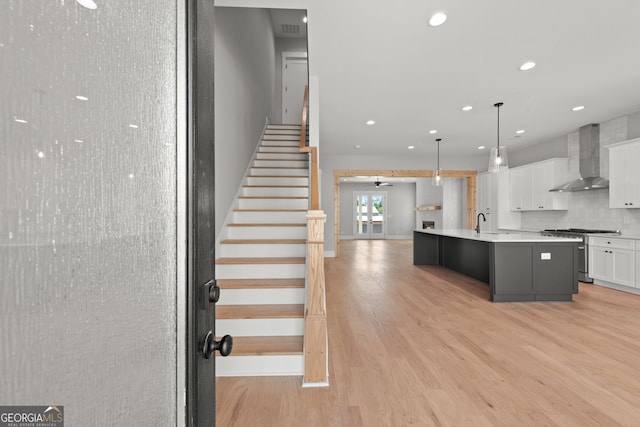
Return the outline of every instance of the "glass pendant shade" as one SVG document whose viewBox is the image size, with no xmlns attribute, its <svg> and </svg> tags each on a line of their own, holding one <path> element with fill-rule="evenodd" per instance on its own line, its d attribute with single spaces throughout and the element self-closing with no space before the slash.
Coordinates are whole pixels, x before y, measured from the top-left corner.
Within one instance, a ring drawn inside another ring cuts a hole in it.
<svg viewBox="0 0 640 427">
<path fill-rule="evenodd" d="M 437 140 L 436 138 L 437 146 L 437 168 L 435 169 L 435 173 L 433 178 L 432 181 L 432 186 L 437 187 L 439 187 L 443 185 L 442 174 L 442 169 L 440 168 L 439 161 L 439 151 L 440 151 L 439 147 L 441 139 L 442 138 L 438 138 Z"/>
<path fill-rule="evenodd" d="M 488 170 L 489 172 L 496 173 L 500 171 L 508 169 L 508 162 L 507 151 L 506 146 L 497 146 L 491 148 L 489 165 Z"/>
<path fill-rule="evenodd" d="M 493 105 L 497 108 L 497 143 L 496 147 L 492 147 L 490 153 L 490 158 L 489 163 L 488 172 L 495 173 L 499 172 L 499 171 L 508 169 L 508 164 L 507 151 L 505 146 L 500 146 L 500 108 L 503 104 L 501 101 Z"/>
<path fill-rule="evenodd" d="M 443 185 L 442 172 L 442 170 L 438 168 L 438 169 L 435 170 L 435 174 L 432 180 L 432 186 L 437 187 L 439 187 Z"/>
</svg>

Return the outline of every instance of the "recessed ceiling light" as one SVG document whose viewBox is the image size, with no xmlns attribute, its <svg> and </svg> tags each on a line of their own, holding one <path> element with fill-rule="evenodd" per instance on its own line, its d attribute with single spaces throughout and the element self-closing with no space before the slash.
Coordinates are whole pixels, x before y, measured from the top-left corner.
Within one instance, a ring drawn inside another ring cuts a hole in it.
<svg viewBox="0 0 640 427">
<path fill-rule="evenodd" d="M 78 4 L 79 4 L 84 7 L 92 10 L 97 9 L 97 4 L 92 0 L 76 0 Z"/>
<path fill-rule="evenodd" d="M 437 130 L 433 129 L 434 130 L 430 130 L 429 133 L 432 134 L 436 134 L 437 132 Z"/>
<path fill-rule="evenodd" d="M 518 134 L 522 134 L 525 133 L 525 130 L 518 130 L 514 133 Z"/>
<path fill-rule="evenodd" d="M 45 155 L 44 154 L 42 151 L 37 151 L 37 156 L 40 158 L 44 158 Z"/>
<path fill-rule="evenodd" d="M 136 129 L 140 127 L 139 126 L 134 124 L 129 124 L 129 127 Z"/>
<path fill-rule="evenodd" d="M 410 150 L 412 150 L 416 147 L 412 146 L 409 146 L 407 148 Z"/>
<path fill-rule="evenodd" d="M 441 12 L 436 12 L 438 13 L 433 14 L 429 21 L 429 25 L 433 27 L 436 27 L 441 25 L 447 20 L 447 16 L 445 13 Z"/>
<path fill-rule="evenodd" d="M 81 95 L 77 95 L 75 98 L 78 100 L 85 101 L 89 100 L 88 99 L 87 97 Z"/>
<path fill-rule="evenodd" d="M 29 123 L 26 120 L 17 118 L 14 118 L 14 121 L 18 123 Z"/>
<path fill-rule="evenodd" d="M 478 146 L 478 149 L 483 150 L 481 149 L 485 149 L 485 146 Z"/>
<path fill-rule="evenodd" d="M 573 107 L 572 110 L 573 111 L 579 111 L 584 109 L 586 107 L 582 106 L 575 106 L 577 107 Z"/>
<path fill-rule="evenodd" d="M 359 145 L 354 145 L 355 150 L 356 149 L 360 149 L 362 147 Z"/>
<path fill-rule="evenodd" d="M 81 143 L 84 141 L 79 139 L 74 139 L 75 142 Z"/>
<path fill-rule="evenodd" d="M 308 17 L 306 16 L 304 16 L 302 20 L 303 20 L 303 23 L 307 23 L 308 21 Z"/>
<path fill-rule="evenodd" d="M 535 67 L 536 65 L 536 63 L 531 61 L 523 63 L 520 67 L 520 70 L 525 71 L 529 70 Z"/>
<path fill-rule="evenodd" d="M 470 111 L 473 107 L 469 105 L 466 106 L 461 109 L 464 111 Z"/>
<path fill-rule="evenodd" d="M 134 174 L 132 173 L 131 173 L 127 176 L 131 179 L 134 178 Z"/>
<path fill-rule="evenodd" d="M 375 121 L 373 120 L 369 120 L 365 123 L 368 125 L 374 125 L 375 123 Z"/>
</svg>

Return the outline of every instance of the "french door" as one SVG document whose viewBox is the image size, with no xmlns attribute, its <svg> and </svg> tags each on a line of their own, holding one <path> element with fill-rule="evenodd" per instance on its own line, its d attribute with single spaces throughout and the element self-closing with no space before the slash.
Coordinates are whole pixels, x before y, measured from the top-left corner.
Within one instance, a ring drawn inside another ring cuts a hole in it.
<svg viewBox="0 0 640 427">
<path fill-rule="evenodd" d="M 353 205 L 353 213 L 354 223 L 353 236 L 357 239 L 384 239 L 386 236 L 386 212 L 387 192 L 354 192 Z"/>
</svg>

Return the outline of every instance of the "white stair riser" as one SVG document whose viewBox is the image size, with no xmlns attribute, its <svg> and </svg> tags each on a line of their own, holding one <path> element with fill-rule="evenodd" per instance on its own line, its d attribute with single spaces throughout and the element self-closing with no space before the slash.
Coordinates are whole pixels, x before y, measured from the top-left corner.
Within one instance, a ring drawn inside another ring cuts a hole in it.
<svg viewBox="0 0 640 427">
<path fill-rule="evenodd" d="M 248 177 L 246 180 L 247 185 L 289 185 L 308 186 L 308 177 L 293 177 L 289 176 L 279 177 L 270 177 Z"/>
<path fill-rule="evenodd" d="M 253 161 L 253 167 L 284 168 L 308 168 L 308 162 L 306 159 L 298 160 L 262 160 L 258 159 Z"/>
<path fill-rule="evenodd" d="M 296 199 L 281 199 L 261 198 L 251 199 L 239 198 L 239 208 L 242 209 L 309 209 L 309 203 L 308 198 Z"/>
<path fill-rule="evenodd" d="M 275 167 L 268 167 L 256 168 L 252 167 L 250 171 L 250 175 L 265 176 L 303 176 L 308 177 L 309 173 L 308 168 L 294 169 L 290 169 Z"/>
<path fill-rule="evenodd" d="M 296 336 L 304 334 L 304 318 L 267 318 L 265 319 L 216 319 L 215 324 L 216 334 L 219 336 L 227 335 L 236 336 Z"/>
<path fill-rule="evenodd" d="M 296 278 L 305 278 L 305 264 L 223 264 L 215 266 L 216 276 L 217 279 L 272 279 L 283 278 L 281 279 Z"/>
<path fill-rule="evenodd" d="M 266 211 L 250 212 L 240 212 L 236 211 L 234 214 L 234 222 L 246 224 L 247 223 L 306 223 L 306 211 L 294 212 L 277 212 L 279 211 L 271 212 Z"/>
<path fill-rule="evenodd" d="M 218 304 L 226 305 L 265 304 L 304 304 L 305 288 L 274 288 L 266 289 L 260 288 L 256 289 L 244 288 L 242 289 L 225 289 L 221 290 Z"/>
<path fill-rule="evenodd" d="M 277 187 L 243 187 L 243 196 L 267 196 L 269 197 L 274 196 L 297 197 L 308 197 L 309 191 L 308 187 L 293 188 L 289 187 L 275 188 Z"/>
<path fill-rule="evenodd" d="M 303 375 L 304 363 L 303 355 L 269 356 L 231 356 L 226 357 L 216 356 L 216 377 L 223 377 L 246 376 L 294 376 Z"/>
<path fill-rule="evenodd" d="M 306 244 L 223 244 L 221 246 L 221 251 L 220 256 L 224 258 L 238 258 L 247 257 L 251 258 L 262 257 L 306 257 Z"/>
<path fill-rule="evenodd" d="M 290 146 L 270 146 L 266 143 L 263 143 L 258 152 L 258 153 L 263 152 L 274 152 L 292 154 L 300 154 L 299 147 L 298 145 L 289 147 Z"/>
<path fill-rule="evenodd" d="M 302 124 L 292 123 L 284 123 L 282 124 L 267 124 L 266 129 L 266 130 L 281 129 L 297 130 L 299 131 L 302 126 L 300 125 Z"/>
<path fill-rule="evenodd" d="M 228 238 L 231 239 L 307 239 L 307 231 L 306 227 L 292 226 L 285 226 L 281 227 L 277 226 L 261 226 L 241 227 L 233 226 L 228 228 Z"/>
<path fill-rule="evenodd" d="M 282 159 L 299 160 L 304 161 L 308 160 L 308 155 L 305 153 L 283 152 L 262 152 L 258 151 L 256 154 L 256 159 Z"/>
<path fill-rule="evenodd" d="M 262 145 L 272 145 L 283 146 L 292 148 L 293 147 L 299 147 L 299 141 L 292 139 L 285 139 L 277 138 L 273 136 L 265 136 L 262 141 Z"/>
<path fill-rule="evenodd" d="M 299 137 L 300 133 L 300 129 L 291 129 L 277 128 L 271 129 L 273 128 L 266 128 L 264 134 L 267 135 L 290 135 Z"/>
<path fill-rule="evenodd" d="M 300 146 L 299 142 L 299 138 L 294 136 L 288 137 L 290 136 L 272 135 L 265 135 L 261 141 L 262 145 L 272 145 L 285 146 L 293 148 L 297 148 L 299 150 Z"/>
</svg>

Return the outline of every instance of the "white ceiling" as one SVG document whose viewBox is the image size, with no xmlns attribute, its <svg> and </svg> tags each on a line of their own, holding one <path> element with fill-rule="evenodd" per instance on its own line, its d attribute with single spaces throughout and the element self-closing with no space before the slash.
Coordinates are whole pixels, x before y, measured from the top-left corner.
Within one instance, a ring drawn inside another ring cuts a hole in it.
<svg viewBox="0 0 640 427">
<path fill-rule="evenodd" d="M 317 1 L 244 1 L 254 7 L 284 7 L 295 4 L 308 9 L 308 26 L 310 74 L 318 77 L 320 86 L 320 127 L 322 151 L 329 154 L 388 155 L 414 156 L 435 153 L 435 137 L 442 138 L 441 156 L 488 156 L 488 150 L 496 141 L 496 101 L 504 102 L 501 112 L 501 142 L 512 150 L 549 140 L 574 131 L 584 124 L 601 122 L 640 110 L 640 0 L 541 0 L 535 1 L 475 0 L 406 0 L 396 3 L 376 1 L 364 2 L 331 0 Z M 441 27 L 433 28 L 426 22 L 435 11 L 446 11 L 449 20 Z M 538 66 L 527 72 L 518 70 L 521 63 L 532 60 Z M 572 112 L 571 107 L 585 105 L 584 111 Z M 471 104 L 474 109 L 466 113 L 460 109 Z M 515 137 L 515 130 L 525 129 L 523 136 Z M 377 121 L 373 127 L 365 124 L 369 118 Z M 428 134 L 430 129 L 438 129 L 437 135 Z M 406 148 L 410 145 L 417 147 L 412 152 Z M 481 152 L 478 145 L 485 145 L 487 149 Z"/>
</svg>

